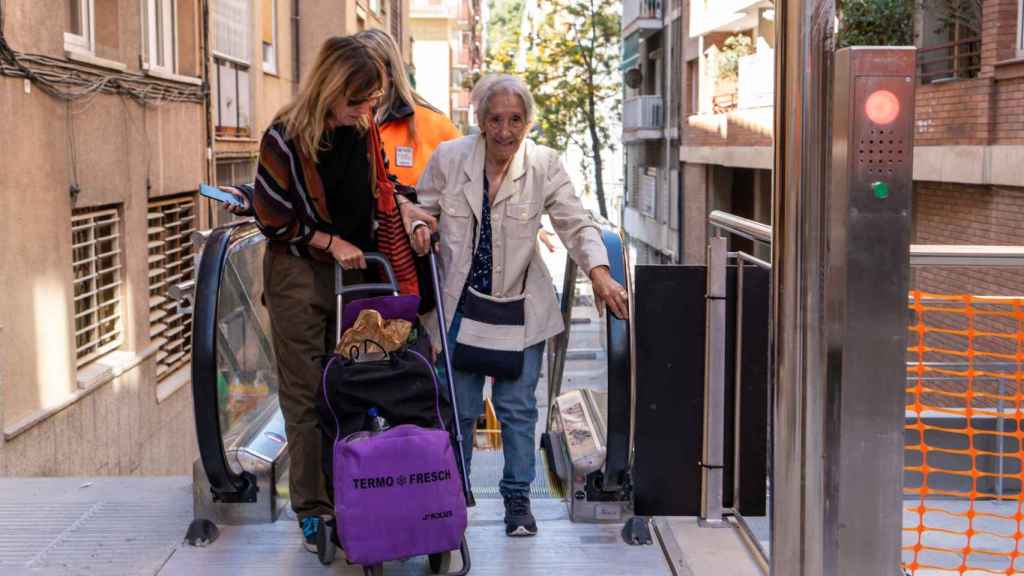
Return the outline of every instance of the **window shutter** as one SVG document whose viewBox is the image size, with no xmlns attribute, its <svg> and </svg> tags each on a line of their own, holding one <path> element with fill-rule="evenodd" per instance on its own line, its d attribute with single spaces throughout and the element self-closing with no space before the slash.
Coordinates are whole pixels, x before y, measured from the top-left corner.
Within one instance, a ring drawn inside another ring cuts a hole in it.
<svg viewBox="0 0 1024 576">
<path fill-rule="evenodd" d="M 214 40 L 213 47 L 216 52 L 237 60 L 248 63 L 251 58 L 250 33 L 250 0 L 218 0 L 213 4 L 214 20 Z"/>
</svg>

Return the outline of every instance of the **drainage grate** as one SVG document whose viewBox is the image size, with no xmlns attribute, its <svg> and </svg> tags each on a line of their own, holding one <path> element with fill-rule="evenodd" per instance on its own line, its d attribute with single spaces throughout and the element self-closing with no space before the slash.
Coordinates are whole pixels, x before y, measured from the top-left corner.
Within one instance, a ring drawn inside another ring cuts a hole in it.
<svg viewBox="0 0 1024 576">
<path fill-rule="evenodd" d="M 36 571 L 45 573 L 68 571 L 99 576 L 110 575 L 156 574 L 180 542 L 191 517 L 191 509 L 165 502 L 133 503 L 100 501 L 89 503 L 38 504 L 0 504 L 0 572 L 9 573 Z"/>
</svg>

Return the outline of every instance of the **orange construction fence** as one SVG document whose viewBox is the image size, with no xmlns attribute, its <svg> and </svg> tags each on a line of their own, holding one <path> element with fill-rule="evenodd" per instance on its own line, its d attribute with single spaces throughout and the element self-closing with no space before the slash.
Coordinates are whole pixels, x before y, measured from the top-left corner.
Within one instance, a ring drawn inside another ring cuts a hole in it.
<svg viewBox="0 0 1024 576">
<path fill-rule="evenodd" d="M 1022 487 L 1024 483 L 1024 370 L 1024 299 L 932 294 L 918 291 L 911 292 L 907 384 L 903 550 L 904 570 L 914 576 L 936 574 L 1024 574 Z"/>
</svg>

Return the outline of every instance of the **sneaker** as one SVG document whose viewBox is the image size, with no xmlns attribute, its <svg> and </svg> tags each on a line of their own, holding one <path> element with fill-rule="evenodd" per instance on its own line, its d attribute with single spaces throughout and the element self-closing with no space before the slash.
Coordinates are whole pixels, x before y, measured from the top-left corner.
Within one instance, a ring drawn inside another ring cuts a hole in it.
<svg viewBox="0 0 1024 576">
<path fill-rule="evenodd" d="M 320 533 L 322 524 L 322 519 L 314 515 L 300 519 L 299 523 L 303 533 L 304 542 L 303 543 L 306 550 L 310 552 L 317 553 L 317 548 L 318 534 Z"/>
<path fill-rule="evenodd" d="M 506 535 L 512 537 L 523 537 L 536 535 L 538 530 L 534 516 L 532 515 L 529 497 L 525 496 L 514 496 L 504 499 L 505 515 Z"/>
</svg>

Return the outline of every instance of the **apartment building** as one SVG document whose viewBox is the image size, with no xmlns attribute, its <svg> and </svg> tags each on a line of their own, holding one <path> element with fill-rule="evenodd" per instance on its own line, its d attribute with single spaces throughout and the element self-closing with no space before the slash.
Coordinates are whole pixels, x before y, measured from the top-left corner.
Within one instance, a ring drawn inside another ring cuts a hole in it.
<svg viewBox="0 0 1024 576">
<path fill-rule="evenodd" d="M 623 16 L 624 92 L 623 139 L 626 144 L 627 200 L 623 220 L 638 262 L 703 263 L 708 229 L 705 215 L 715 208 L 770 223 L 775 32 L 773 3 L 766 0 L 687 1 L 677 0 L 625 0 Z M 915 145 L 914 241 L 918 243 L 1022 244 L 1019 207 L 1024 199 L 1024 99 L 1024 29 L 1022 0 L 981 0 L 978 11 L 951 19 L 933 3 L 918 10 L 915 19 L 918 60 Z M 924 273 L 918 285 L 936 291 L 1018 294 L 1021 276 L 1016 270 L 978 274 L 933 271 Z M 739 248 L 753 248 L 742 240 L 737 240 Z"/>
<path fill-rule="evenodd" d="M 474 81 L 482 68 L 483 48 L 483 37 L 481 30 L 483 16 L 481 0 L 412 0 L 410 11 L 410 23 L 413 40 L 412 59 L 412 74 L 416 90 L 434 106 L 449 117 L 465 133 L 475 121 L 470 112 L 470 92 Z"/>
<path fill-rule="evenodd" d="M 324 38 L 372 27 L 387 29 L 411 54 L 407 0 L 48 0 L 25 3 L 0 3 L 0 108 L 7 145 L 0 157 L 0 208 L 6 214 L 0 261 L 4 297 L 0 313 L 0 475 L 153 475 L 189 473 L 196 451 L 190 383 L 191 319 L 179 311 L 171 290 L 194 279 L 192 232 L 229 220 L 228 215 L 196 193 L 200 182 L 232 183 L 252 181 L 260 136 L 278 109 L 293 96 L 301 71 L 309 69 Z"/>
<path fill-rule="evenodd" d="M 4 128 L 4 153 L 0 155 L 0 209 L 5 214 L 0 266 L 4 297 L 0 307 L 0 475 L 184 474 L 191 464 L 195 445 L 188 383 L 189 323 L 167 296 L 167 286 L 189 279 L 192 272 L 189 232 L 204 223 L 194 191 L 207 174 L 201 0 L 48 0 L 0 4 L 3 48 L 0 52 L 0 113 Z"/>
<path fill-rule="evenodd" d="M 681 133 L 681 96 L 675 86 L 681 73 L 684 40 L 682 0 L 624 0 L 622 16 L 622 68 L 624 84 L 622 114 L 624 181 L 624 204 L 622 210 L 622 222 L 628 236 L 633 263 L 664 263 L 679 261 L 682 231 L 680 201 L 680 166 L 678 152 Z"/>
</svg>

